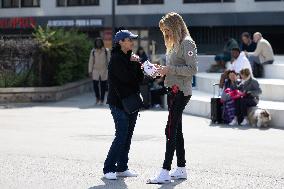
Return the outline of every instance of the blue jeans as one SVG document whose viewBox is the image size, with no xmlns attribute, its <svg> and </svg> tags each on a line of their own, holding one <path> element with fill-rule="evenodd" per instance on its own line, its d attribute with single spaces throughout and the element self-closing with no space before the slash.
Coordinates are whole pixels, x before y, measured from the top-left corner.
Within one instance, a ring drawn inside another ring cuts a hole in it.
<svg viewBox="0 0 284 189">
<path fill-rule="evenodd" d="M 109 150 L 107 157 L 105 161 L 103 170 L 104 174 L 111 172 L 123 172 L 127 170 L 128 170 L 128 156 L 129 152 L 133 133 L 137 118 L 138 113 L 130 114 L 131 115 L 128 114 L 123 110 L 114 106 L 110 106 L 111 113 L 112 115 L 114 120 L 116 132 L 115 133 L 115 137 Z"/>
<path fill-rule="evenodd" d="M 250 55 L 248 57 L 249 62 L 250 62 L 252 70 L 254 67 L 254 65 L 255 63 L 260 64 L 260 60 L 258 56 Z"/>
</svg>

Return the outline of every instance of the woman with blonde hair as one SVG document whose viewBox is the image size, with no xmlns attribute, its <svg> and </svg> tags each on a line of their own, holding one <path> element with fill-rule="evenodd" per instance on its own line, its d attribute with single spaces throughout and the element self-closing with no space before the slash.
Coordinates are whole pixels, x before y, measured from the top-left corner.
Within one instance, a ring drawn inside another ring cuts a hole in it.
<svg viewBox="0 0 284 189">
<path fill-rule="evenodd" d="M 239 124 L 242 126 L 248 125 L 249 124 L 248 117 L 248 107 L 252 107 L 257 105 L 259 101 L 259 96 L 261 95 L 262 91 L 259 85 L 258 81 L 251 76 L 251 71 L 247 68 L 240 70 L 241 79 L 242 77 L 242 82 L 238 88 L 242 92 L 242 96 L 235 101 L 236 109 L 234 118 L 229 125 L 233 126 Z"/>
<path fill-rule="evenodd" d="M 187 175 L 185 166 L 186 162 L 185 157 L 184 140 L 182 130 L 182 113 L 190 99 L 192 94 L 192 78 L 197 72 L 197 50 L 195 42 L 191 37 L 183 18 L 177 13 L 172 12 L 167 14 L 160 20 L 159 25 L 164 37 L 165 44 L 167 51 L 167 58 L 166 65 L 158 68 L 159 75 L 165 76 L 165 85 L 168 89 L 168 94 L 167 98 L 168 104 L 168 119 L 165 131 L 166 139 L 166 152 L 162 170 L 153 178 L 146 181 L 150 184 L 158 184 L 169 183 L 173 179 L 186 179 Z M 170 173 L 172 162 L 175 150 L 176 151 L 177 161 L 177 168 Z"/>
</svg>

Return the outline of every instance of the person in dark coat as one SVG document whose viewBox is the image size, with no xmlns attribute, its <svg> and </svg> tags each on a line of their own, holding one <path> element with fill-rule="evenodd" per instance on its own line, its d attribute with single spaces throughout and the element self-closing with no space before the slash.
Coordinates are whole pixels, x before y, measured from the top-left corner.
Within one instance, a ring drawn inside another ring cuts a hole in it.
<svg viewBox="0 0 284 189">
<path fill-rule="evenodd" d="M 115 43 L 112 52 L 108 69 L 109 81 L 109 91 L 107 99 L 115 125 L 116 132 L 115 133 L 115 137 L 109 150 L 107 157 L 105 161 L 103 170 L 105 179 L 116 180 L 118 176 L 121 177 L 136 177 L 137 175 L 135 172 L 128 169 L 128 156 L 131 144 L 131 140 L 136 122 L 137 118 L 138 112 L 129 114 L 124 110 L 122 103 L 122 99 L 136 93 L 139 93 L 139 84 L 143 81 L 144 75 L 139 62 L 139 57 L 133 55 L 132 51 L 134 44 L 133 40 L 139 36 L 133 34 L 127 30 L 121 30 L 116 33 L 115 38 Z"/>
<path fill-rule="evenodd" d="M 143 47 L 140 46 L 137 51 L 136 54 L 137 55 L 140 57 L 140 60 L 142 63 L 148 60 L 148 56 L 147 56 L 145 51 L 144 51 Z"/>
<path fill-rule="evenodd" d="M 241 39 L 242 42 L 240 46 L 241 51 L 252 52 L 254 52 L 256 48 L 257 44 L 251 39 L 251 35 L 247 32 L 244 32 L 243 34 L 242 32 Z"/>
</svg>

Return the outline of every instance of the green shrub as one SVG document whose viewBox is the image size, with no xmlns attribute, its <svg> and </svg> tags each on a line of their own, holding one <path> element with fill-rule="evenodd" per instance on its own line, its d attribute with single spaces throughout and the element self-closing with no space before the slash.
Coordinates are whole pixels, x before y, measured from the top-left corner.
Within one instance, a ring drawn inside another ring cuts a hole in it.
<svg viewBox="0 0 284 189">
<path fill-rule="evenodd" d="M 45 28 L 38 26 L 33 33 L 33 38 L 26 39 L 22 38 L 10 39 L 5 40 L 0 38 L 0 87 L 21 87 L 44 86 L 49 86 L 62 85 L 66 83 L 75 81 L 86 78 L 88 73 L 88 61 L 89 55 L 92 45 L 86 34 L 73 30 L 69 30 Z M 24 66 L 24 70 L 20 68 Z"/>
<path fill-rule="evenodd" d="M 39 75 L 40 79 L 39 84 L 45 86 L 60 85 L 85 78 L 87 76 L 88 60 L 90 51 L 92 47 L 92 44 L 88 38 L 87 35 L 74 30 L 66 31 L 62 29 L 52 29 L 48 28 L 44 29 L 38 26 L 33 34 L 36 40 L 39 42 L 40 46 L 37 56 L 39 63 L 38 68 L 40 71 Z"/>
</svg>

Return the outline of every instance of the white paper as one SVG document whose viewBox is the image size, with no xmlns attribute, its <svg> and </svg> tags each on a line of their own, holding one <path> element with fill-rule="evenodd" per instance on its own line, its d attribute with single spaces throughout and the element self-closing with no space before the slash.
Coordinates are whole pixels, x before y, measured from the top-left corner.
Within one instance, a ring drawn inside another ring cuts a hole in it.
<svg viewBox="0 0 284 189">
<path fill-rule="evenodd" d="M 147 75 L 149 75 L 153 77 L 156 77 L 157 75 L 157 68 L 153 65 L 155 64 L 153 64 L 147 60 L 147 62 L 146 60 L 143 64 L 143 68 Z"/>
</svg>

